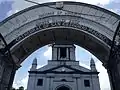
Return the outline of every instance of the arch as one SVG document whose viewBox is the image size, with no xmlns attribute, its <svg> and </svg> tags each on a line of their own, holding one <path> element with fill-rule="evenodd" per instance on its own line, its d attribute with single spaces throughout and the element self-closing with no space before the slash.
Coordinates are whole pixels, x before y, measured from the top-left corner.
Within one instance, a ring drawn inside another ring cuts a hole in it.
<svg viewBox="0 0 120 90">
<path fill-rule="evenodd" d="M 5 54 L 4 56 L 7 56 L 8 59 L 13 59 L 15 65 L 19 66 L 25 59 L 28 56 L 33 52 L 39 48 L 45 45 L 58 42 L 66 42 L 76 44 L 84 48 L 89 51 L 93 54 L 100 60 L 101 60 L 104 65 L 108 70 L 112 79 L 116 79 L 116 87 L 120 89 L 119 85 L 117 85 L 117 81 L 119 83 L 120 79 L 118 79 L 120 75 L 119 74 L 118 65 L 120 66 L 118 62 L 120 61 L 118 56 L 116 56 L 119 52 L 119 47 L 114 43 L 118 42 L 119 44 L 119 37 L 120 35 L 118 33 L 118 39 L 114 40 L 115 39 L 117 34 L 116 35 L 117 29 L 116 31 L 117 28 L 119 32 L 119 25 L 120 16 L 114 13 L 100 7 L 88 4 L 76 2 L 65 2 L 61 3 L 62 7 L 58 8 L 59 4 L 56 3 L 58 2 L 43 3 L 45 4 L 36 5 L 21 11 L 9 17 L 0 23 L 0 32 L 3 37 L 1 38 L 0 43 L 0 51 Z M 10 60 L 8 66 L 12 64 L 14 66 L 12 61 L 13 60 Z M 12 73 L 13 77 L 16 69 L 14 68 L 14 74 Z M 117 75 L 114 72 L 116 69 Z M 115 80 L 113 80 L 113 83 L 115 83 Z M 3 59 L 7 59 L 5 58 L 3 57 Z M 12 83 L 12 79 L 10 79 L 11 81 Z M 3 42 L 6 41 L 6 43 Z M 115 77 L 118 76 L 117 78 Z"/>
<path fill-rule="evenodd" d="M 68 87 L 62 86 L 57 89 L 58 90 L 70 90 Z"/>
<path fill-rule="evenodd" d="M 58 86 L 57 86 L 55 90 L 73 90 L 67 85 L 60 85 Z"/>
<path fill-rule="evenodd" d="M 66 39 L 71 38 L 71 39 L 65 41 L 69 41 L 83 47 L 98 57 L 102 62 L 106 63 L 108 60 L 109 55 L 113 37 L 120 18 L 118 15 L 102 8 L 92 5 L 83 3 L 73 2 L 63 2 L 63 8 L 57 10 L 57 6 L 56 2 L 49 2 L 51 3 L 47 3 L 34 6 L 31 7 L 21 11 L 9 17 L 0 23 L 0 32 L 3 36 L 8 46 L 7 48 L 9 48 L 16 63 L 19 64 L 29 55 L 34 51 L 43 46 L 47 44 L 56 42 L 57 41 L 62 41 Z M 69 33 L 73 35 L 71 37 L 65 35 Z M 28 43 L 32 42 L 34 44 L 28 44 L 30 45 L 26 46 L 26 42 Z M 60 33 L 58 32 L 62 33 L 60 37 L 55 37 Z M 96 48 L 100 48 L 99 51 L 94 49 Z M 78 37 L 74 37 L 77 33 Z M 6 47 L 5 50 L 2 50 L 6 52 Z M 78 33 L 80 34 L 78 36 L 77 32 Z M 63 33 L 66 32 L 66 34 Z M 94 45 L 95 47 L 92 46 Z M 30 46 L 32 47 L 27 47 Z"/>
<path fill-rule="evenodd" d="M 18 46 L 13 47 L 11 53 L 12 51 L 12 54 L 20 60 L 21 57 L 21 61 L 18 62 L 19 64 L 30 54 L 35 50 L 36 50 L 41 47 L 45 45 L 57 42 L 62 42 L 60 41 L 64 42 L 63 41 L 76 44 L 80 46 L 81 46 L 89 51 L 95 55 L 102 61 L 102 60 L 106 60 L 106 62 L 108 58 L 107 58 L 109 54 L 109 47 L 103 42 L 102 42 L 97 38 L 93 37 L 93 36 L 86 33 L 78 30 L 74 28 L 64 28 L 62 27 L 58 28 L 60 27 L 56 28 L 47 29 L 44 31 L 39 32 L 25 39 L 24 41 L 20 42 Z M 19 50 L 22 50 L 20 53 Z M 66 34 L 69 33 L 69 35 Z M 32 50 L 29 49 L 32 48 Z M 97 49 L 98 47 L 99 49 L 99 50 Z M 62 29 L 62 31 L 60 30 Z M 81 39 L 78 39 L 79 38 Z"/>
</svg>

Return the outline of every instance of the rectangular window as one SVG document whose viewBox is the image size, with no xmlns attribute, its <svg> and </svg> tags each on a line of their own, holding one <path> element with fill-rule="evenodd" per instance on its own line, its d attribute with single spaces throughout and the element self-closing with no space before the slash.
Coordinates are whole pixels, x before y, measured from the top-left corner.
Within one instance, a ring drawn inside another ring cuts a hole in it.
<svg viewBox="0 0 120 90">
<path fill-rule="evenodd" d="M 43 79 L 38 79 L 37 84 L 37 86 L 42 86 L 43 84 Z"/>
<path fill-rule="evenodd" d="M 66 48 L 62 47 L 61 49 L 60 47 L 60 58 L 66 58 L 67 54 L 66 53 Z"/>
<path fill-rule="evenodd" d="M 84 86 L 86 87 L 90 87 L 90 81 L 88 80 L 84 80 Z"/>
</svg>

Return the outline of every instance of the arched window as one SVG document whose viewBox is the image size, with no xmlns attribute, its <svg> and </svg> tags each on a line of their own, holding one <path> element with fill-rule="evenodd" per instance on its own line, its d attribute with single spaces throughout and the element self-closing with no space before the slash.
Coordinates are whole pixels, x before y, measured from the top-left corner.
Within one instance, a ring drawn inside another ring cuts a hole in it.
<svg viewBox="0 0 120 90">
<path fill-rule="evenodd" d="M 71 90 L 69 88 L 65 86 L 60 86 L 62 87 L 57 88 L 57 90 Z"/>
</svg>

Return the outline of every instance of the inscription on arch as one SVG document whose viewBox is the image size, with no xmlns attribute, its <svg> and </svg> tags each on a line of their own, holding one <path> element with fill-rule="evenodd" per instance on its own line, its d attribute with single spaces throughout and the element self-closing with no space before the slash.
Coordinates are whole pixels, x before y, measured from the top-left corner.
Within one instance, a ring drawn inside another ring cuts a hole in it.
<svg viewBox="0 0 120 90">
<path fill-rule="evenodd" d="M 18 37 L 18 38 L 15 39 L 15 42 L 19 42 L 19 41 L 33 33 L 34 33 L 43 29 L 49 28 L 52 27 L 57 27 L 61 26 L 68 27 L 76 28 L 87 32 L 91 34 L 92 34 L 105 42 L 106 44 L 111 45 L 111 42 L 107 37 L 96 31 L 91 28 L 88 27 L 80 24 L 78 21 L 74 20 L 68 20 L 64 19 L 58 20 L 60 19 L 56 20 L 46 19 L 45 21 L 41 20 L 39 20 L 41 21 L 37 23 L 35 27 L 27 32 L 26 32 Z"/>
<path fill-rule="evenodd" d="M 81 25 L 80 20 L 76 17 L 73 19 L 74 18 L 70 19 L 66 19 L 65 15 L 64 18 L 59 18 L 56 16 L 49 16 L 41 19 L 40 19 L 36 22 L 36 26 L 31 29 L 18 37 L 9 44 L 9 47 L 11 47 L 26 37 L 28 37 L 28 36 L 44 29 L 55 27 L 60 27 L 62 26 L 68 28 L 72 28 L 77 29 L 81 31 L 83 31 L 89 33 L 103 41 L 108 45 L 111 46 L 111 40 L 107 38 L 107 37 L 96 31 L 91 28 L 88 27 L 84 25 Z"/>
</svg>

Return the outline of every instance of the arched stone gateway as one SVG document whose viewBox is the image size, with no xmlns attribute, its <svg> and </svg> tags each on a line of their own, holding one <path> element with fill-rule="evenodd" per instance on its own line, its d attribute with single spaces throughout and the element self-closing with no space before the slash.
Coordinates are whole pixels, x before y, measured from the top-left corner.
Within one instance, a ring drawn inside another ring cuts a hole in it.
<svg viewBox="0 0 120 90">
<path fill-rule="evenodd" d="M 12 84 L 16 70 L 18 69 L 20 65 L 25 59 L 28 56 L 34 51 L 43 46 L 51 43 L 60 42 L 70 42 L 78 45 L 84 48 L 89 51 L 97 57 L 102 62 L 104 66 L 108 71 L 109 77 L 110 77 L 111 85 L 113 90 L 120 90 L 120 57 L 119 33 L 119 29 L 120 23 L 119 24 L 120 16 L 116 14 L 102 8 L 96 6 L 83 3 L 75 2 L 50 2 L 52 3 L 47 3 L 34 6 L 31 7 L 21 11 L 9 17 L 0 23 L 0 31 L 1 35 L 0 36 L 1 37 L 0 46 L 0 90 L 4 90 L 8 89 L 9 90 Z"/>
</svg>

